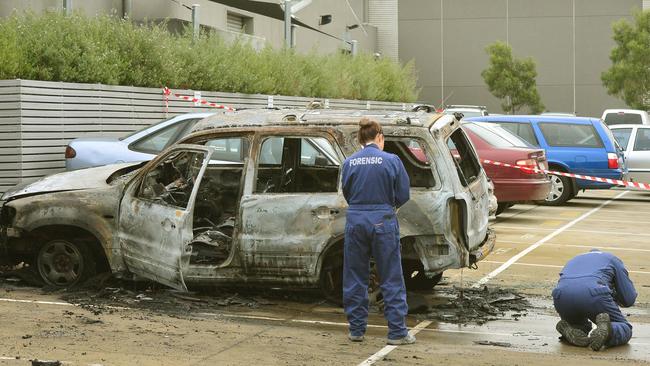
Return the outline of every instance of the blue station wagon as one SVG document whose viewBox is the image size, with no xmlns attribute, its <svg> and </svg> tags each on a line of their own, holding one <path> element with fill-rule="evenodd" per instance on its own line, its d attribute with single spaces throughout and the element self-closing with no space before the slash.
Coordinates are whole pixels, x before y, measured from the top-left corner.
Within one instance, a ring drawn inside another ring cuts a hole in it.
<svg viewBox="0 0 650 366">
<path fill-rule="evenodd" d="M 623 179 L 627 173 L 622 152 L 618 146 L 610 130 L 599 119 L 580 117 L 567 117 L 530 115 L 532 116 L 488 116 L 469 118 L 468 121 L 478 121 L 498 123 L 504 128 L 518 135 L 535 147 L 540 147 L 545 149 L 550 170 L 614 179 Z M 592 189 L 607 189 L 613 186 L 609 184 L 560 176 L 550 175 L 552 183 L 552 188 L 545 202 L 549 205 L 560 205 L 575 197 L 579 190 Z"/>
</svg>

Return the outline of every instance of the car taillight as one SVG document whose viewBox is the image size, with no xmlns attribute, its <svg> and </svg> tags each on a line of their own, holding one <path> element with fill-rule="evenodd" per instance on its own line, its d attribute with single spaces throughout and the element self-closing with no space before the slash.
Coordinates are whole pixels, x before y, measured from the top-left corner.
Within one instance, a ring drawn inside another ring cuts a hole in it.
<svg viewBox="0 0 650 366">
<path fill-rule="evenodd" d="M 608 153 L 608 168 L 611 169 L 615 169 L 619 168 L 619 163 L 617 154 L 613 153 Z"/>
<path fill-rule="evenodd" d="M 65 154 L 65 158 L 68 159 L 70 159 L 76 157 L 76 153 L 75 149 L 69 146 L 66 146 Z"/>
<path fill-rule="evenodd" d="M 531 174 L 535 173 L 535 171 L 534 170 L 538 168 L 537 161 L 534 159 L 523 159 L 525 160 L 520 160 L 516 161 L 516 165 L 526 169 L 522 169 L 522 171 L 526 173 Z"/>
</svg>

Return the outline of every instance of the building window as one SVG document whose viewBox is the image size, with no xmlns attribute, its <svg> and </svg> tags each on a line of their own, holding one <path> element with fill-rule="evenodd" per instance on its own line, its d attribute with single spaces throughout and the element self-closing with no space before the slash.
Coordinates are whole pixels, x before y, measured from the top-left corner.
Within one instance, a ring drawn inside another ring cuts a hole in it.
<svg viewBox="0 0 650 366">
<path fill-rule="evenodd" d="M 253 18 L 239 14 L 230 12 L 227 12 L 227 30 L 238 33 L 249 34 L 253 34 Z"/>
</svg>

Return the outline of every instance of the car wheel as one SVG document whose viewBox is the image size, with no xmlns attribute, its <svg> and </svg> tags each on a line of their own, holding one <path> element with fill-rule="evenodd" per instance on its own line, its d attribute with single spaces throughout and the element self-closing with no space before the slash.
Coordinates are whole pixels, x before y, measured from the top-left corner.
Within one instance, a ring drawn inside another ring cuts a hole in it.
<svg viewBox="0 0 650 366">
<path fill-rule="evenodd" d="M 320 279 L 320 287 L 326 300 L 340 306 L 342 305 L 342 294 L 343 258 L 343 252 L 338 251 L 328 256 L 322 267 Z"/>
<path fill-rule="evenodd" d="M 46 284 L 58 287 L 71 287 L 87 279 L 95 273 L 95 262 L 93 257 L 84 245 L 71 240 L 61 238 L 52 240 L 42 245 L 37 256 L 37 266 L 39 274 Z"/>
<path fill-rule="evenodd" d="M 426 291 L 431 290 L 442 280 L 442 272 L 430 278 L 426 276 L 421 261 L 408 261 L 403 263 L 403 272 L 406 288 L 410 291 Z"/>
<path fill-rule="evenodd" d="M 500 215 L 502 213 L 507 209 L 513 206 L 513 204 L 507 203 L 498 203 L 497 209 L 495 215 L 496 216 Z"/>
<path fill-rule="evenodd" d="M 571 198 L 572 193 L 573 189 L 572 188 L 571 179 L 567 177 L 555 175 L 549 175 L 551 182 L 551 189 L 545 201 L 543 201 L 543 204 L 553 206 L 562 205 Z"/>
</svg>

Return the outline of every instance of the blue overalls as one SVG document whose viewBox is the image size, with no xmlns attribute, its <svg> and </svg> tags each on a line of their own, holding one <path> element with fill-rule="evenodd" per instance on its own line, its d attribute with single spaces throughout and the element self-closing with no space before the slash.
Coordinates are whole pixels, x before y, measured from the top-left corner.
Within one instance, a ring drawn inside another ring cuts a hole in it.
<svg viewBox="0 0 650 366">
<path fill-rule="evenodd" d="M 410 192 L 410 182 L 402 162 L 396 155 L 384 152 L 374 144 L 370 144 L 344 161 L 342 179 L 344 196 L 349 205 L 346 219 L 344 253 L 343 288 L 343 304 L 349 323 L 350 335 L 361 336 L 366 332 L 368 311 L 368 284 L 370 268 L 370 254 L 374 258 L 378 272 L 384 303 L 384 314 L 389 326 L 388 339 L 398 339 L 408 335 L 405 320 L 408 310 L 405 285 L 402 271 L 401 260 L 399 227 L 395 210 L 409 200 Z"/>
<path fill-rule="evenodd" d="M 621 260 L 612 254 L 595 250 L 588 253 L 576 256 L 567 263 L 560 274 L 560 279 L 557 286 L 552 293 L 555 307 L 561 318 L 569 323 L 574 327 L 589 333 L 592 328 L 590 321 L 594 322 L 597 314 L 608 313 L 610 317 L 612 328 L 612 334 L 607 344 L 609 347 L 626 344 L 632 336 L 632 326 L 621 312 L 617 303 L 624 307 L 629 307 L 633 305 L 637 297 L 637 293 Z"/>
</svg>

